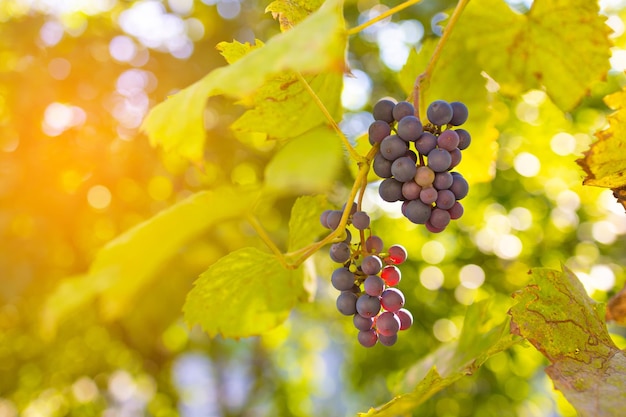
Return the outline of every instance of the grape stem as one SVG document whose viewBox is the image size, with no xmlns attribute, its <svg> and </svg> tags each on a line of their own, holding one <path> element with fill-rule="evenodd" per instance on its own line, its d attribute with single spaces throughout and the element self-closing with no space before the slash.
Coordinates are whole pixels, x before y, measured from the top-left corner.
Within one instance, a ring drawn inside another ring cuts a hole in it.
<svg viewBox="0 0 626 417">
<path fill-rule="evenodd" d="M 359 163 L 363 161 L 363 157 L 356 151 L 338 125 L 321 100 L 300 72 L 295 72 L 299 80 L 303 85 L 318 107 L 321 110 L 328 122 L 340 138 L 352 159 Z"/>
<path fill-rule="evenodd" d="M 417 118 L 420 119 L 420 114 L 424 114 L 425 110 L 423 107 L 423 100 L 420 100 L 424 90 L 428 88 L 433 71 L 437 64 L 443 50 L 444 45 L 446 44 L 463 10 L 470 0 L 459 0 L 446 26 L 443 30 L 443 33 L 437 44 L 433 53 L 424 71 L 416 79 L 409 101 L 413 101 Z"/>
<path fill-rule="evenodd" d="M 356 34 L 370 26 L 404 9 L 420 2 L 422 0 L 409 0 L 384 12 L 370 20 L 367 21 L 362 24 L 347 30 L 348 36 Z"/>
<path fill-rule="evenodd" d="M 275 244 L 271 238 L 267 233 L 257 218 L 253 214 L 249 214 L 245 217 L 252 227 L 257 233 L 261 239 L 275 255 L 282 266 L 286 269 L 293 269 L 288 263 L 284 256 L 280 250 Z"/>
</svg>

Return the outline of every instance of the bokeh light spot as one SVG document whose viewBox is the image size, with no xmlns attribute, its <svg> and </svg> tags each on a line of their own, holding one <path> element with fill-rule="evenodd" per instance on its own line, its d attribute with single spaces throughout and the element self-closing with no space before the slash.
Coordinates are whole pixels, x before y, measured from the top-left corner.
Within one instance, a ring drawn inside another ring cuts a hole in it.
<svg viewBox="0 0 626 417">
<path fill-rule="evenodd" d="M 575 152 L 577 143 L 575 137 L 570 134 L 564 132 L 560 132 L 553 136 L 550 142 L 551 150 L 556 154 L 562 156 L 566 156 L 571 154 Z"/>
<path fill-rule="evenodd" d="M 594 239 L 598 242 L 603 244 L 608 245 L 612 244 L 617 238 L 614 225 L 610 221 L 602 220 L 594 223 L 592 227 L 592 235 Z"/>
<path fill-rule="evenodd" d="M 64 29 L 62 24 L 56 21 L 49 21 L 44 23 L 40 29 L 39 35 L 44 44 L 49 47 L 53 46 L 60 42 L 62 38 L 64 33 Z"/>
<path fill-rule="evenodd" d="M 111 204 L 112 197 L 111 193 L 108 188 L 102 185 L 95 185 L 88 190 L 87 196 L 87 200 L 89 205 L 96 209 L 105 209 Z"/>
<path fill-rule="evenodd" d="M 484 283 L 485 279 L 485 273 L 483 269 L 479 266 L 474 264 L 469 264 L 462 267 L 459 272 L 460 282 L 463 286 L 469 289 L 476 289 L 480 287 Z"/>
<path fill-rule="evenodd" d="M 71 63 L 67 60 L 63 58 L 53 58 L 48 65 L 48 70 L 52 78 L 58 80 L 62 80 L 66 79 L 69 75 L 71 70 Z"/>
<path fill-rule="evenodd" d="M 530 153 L 526 152 L 522 152 L 515 157 L 514 162 L 514 167 L 517 172 L 521 175 L 525 177 L 533 177 L 537 175 L 541 167 L 539 159 L 534 155 Z"/>
<path fill-rule="evenodd" d="M 499 257 L 503 259 L 514 259 L 518 257 L 522 250 L 523 246 L 521 241 L 518 237 L 514 235 L 507 234 L 498 238 L 495 244 L 493 249 L 495 254 Z"/>
<path fill-rule="evenodd" d="M 158 201 L 162 201 L 166 200 L 171 196 L 173 189 L 172 183 L 168 177 L 162 176 L 155 176 L 149 181 L 148 188 L 148 193 L 153 200 Z"/>
<path fill-rule="evenodd" d="M 434 291 L 440 289 L 443 285 L 445 277 L 441 269 L 435 266 L 427 266 L 421 271 L 419 276 L 420 282 L 426 289 Z"/>
<path fill-rule="evenodd" d="M 98 388 L 96 384 L 91 378 L 86 377 L 82 377 L 76 381 L 72 385 L 72 393 L 78 402 L 82 403 L 86 403 L 91 402 L 97 399 L 99 392 Z"/>
<path fill-rule="evenodd" d="M 441 262 L 444 258 L 446 254 L 446 250 L 443 244 L 437 241 L 432 240 L 427 242 L 422 246 L 421 253 L 422 259 L 426 262 L 433 264 L 437 264 Z"/>
<path fill-rule="evenodd" d="M 110 41 L 109 46 L 109 52 L 111 56 L 116 60 L 120 62 L 128 62 L 132 60 L 135 56 L 137 52 L 137 49 L 135 44 L 131 38 L 123 35 L 120 35 L 115 37 Z"/>
<path fill-rule="evenodd" d="M 342 106 L 352 111 L 356 111 L 359 110 L 365 106 L 369 100 L 371 92 L 372 86 L 371 80 L 365 72 L 356 69 L 351 71 L 351 75 L 345 75 L 343 88 L 341 96 Z"/>
<path fill-rule="evenodd" d="M 443 342 L 447 342 L 455 339 L 458 335 L 459 330 L 453 321 L 444 318 L 436 321 L 433 326 L 433 334 L 439 341 Z"/>
</svg>

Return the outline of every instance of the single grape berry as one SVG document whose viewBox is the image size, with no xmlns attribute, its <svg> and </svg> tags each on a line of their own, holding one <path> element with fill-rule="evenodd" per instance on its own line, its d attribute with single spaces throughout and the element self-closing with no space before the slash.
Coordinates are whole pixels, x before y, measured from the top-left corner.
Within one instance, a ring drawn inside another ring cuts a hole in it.
<svg viewBox="0 0 626 417">
<path fill-rule="evenodd" d="M 406 330 L 412 326 L 413 322 L 413 317 L 410 311 L 404 308 L 399 309 L 396 313 L 400 321 L 400 330 Z"/>
<path fill-rule="evenodd" d="M 381 252 L 383 250 L 383 246 L 384 244 L 382 240 L 379 236 L 373 235 L 369 237 L 368 237 L 365 242 L 365 248 L 368 253 L 373 253 L 377 254 Z"/>
<path fill-rule="evenodd" d="M 358 211 L 353 214 L 352 219 L 352 225 L 358 230 L 364 230 L 368 228 L 370 224 L 370 218 L 368 214 L 366 212 L 362 211 Z"/>
<path fill-rule="evenodd" d="M 407 200 L 414 200 L 419 198 L 419 194 L 422 188 L 422 187 L 413 180 L 403 183 L 402 188 L 402 193 L 403 197 Z"/>
<path fill-rule="evenodd" d="M 406 101 L 399 101 L 394 107 L 392 111 L 393 118 L 397 121 L 401 121 L 404 118 L 408 116 L 414 116 L 415 112 L 414 106 L 410 103 Z"/>
<path fill-rule="evenodd" d="M 389 265 L 384 267 L 381 273 L 381 277 L 385 282 L 389 286 L 394 286 L 399 283 L 401 279 L 401 275 L 400 271 L 395 265 Z"/>
<path fill-rule="evenodd" d="M 433 182 L 433 186 L 438 190 L 443 190 L 447 189 L 452 185 L 453 179 L 453 178 L 450 172 L 446 171 L 442 172 L 440 172 L 435 174 L 435 178 Z"/>
<path fill-rule="evenodd" d="M 437 139 L 437 144 L 439 148 L 445 149 L 449 151 L 452 151 L 458 147 L 460 141 L 459 136 L 456 131 L 452 130 L 445 130 L 439 135 Z"/>
<path fill-rule="evenodd" d="M 392 177 L 392 173 L 391 168 L 393 162 L 385 158 L 379 152 L 375 155 L 372 166 L 374 171 L 379 177 L 384 178 L 388 178 Z"/>
<path fill-rule="evenodd" d="M 442 172 L 448 170 L 450 167 L 452 162 L 452 158 L 449 151 L 441 148 L 434 149 L 427 155 L 428 159 L 428 167 L 432 169 L 435 172 Z"/>
<path fill-rule="evenodd" d="M 429 221 L 434 227 L 439 229 L 443 229 L 450 223 L 451 219 L 450 213 L 446 210 L 439 208 L 435 208 L 432 212 Z"/>
<path fill-rule="evenodd" d="M 402 183 L 393 178 L 388 178 L 383 180 L 379 186 L 379 194 L 381 198 L 385 201 L 389 202 L 393 202 L 398 201 L 403 199 L 402 190 Z"/>
<path fill-rule="evenodd" d="M 453 116 L 449 123 L 454 126 L 458 126 L 461 125 L 467 121 L 469 113 L 467 106 L 461 102 L 451 102 L 450 105 L 453 111 Z"/>
<path fill-rule="evenodd" d="M 376 255 L 369 255 L 362 260 L 361 265 L 361 269 L 365 275 L 376 275 L 382 270 L 383 264 L 382 260 Z"/>
<path fill-rule="evenodd" d="M 419 119 L 413 115 L 409 115 L 404 117 L 398 122 L 397 129 L 397 133 L 400 138 L 407 142 L 414 142 L 422 135 L 423 131 L 423 127 Z"/>
<path fill-rule="evenodd" d="M 419 200 L 426 205 L 430 206 L 431 205 L 436 201 L 438 194 L 437 190 L 434 187 L 431 186 L 427 187 L 423 187 L 421 191 L 419 196 Z"/>
<path fill-rule="evenodd" d="M 373 318 L 369 318 L 361 316 L 358 313 L 353 316 L 353 323 L 355 328 L 362 331 L 367 331 L 373 328 Z"/>
<path fill-rule="evenodd" d="M 331 282 L 334 288 L 340 291 L 348 291 L 352 289 L 354 285 L 355 278 L 354 274 L 346 267 L 342 267 L 334 270 L 331 276 Z"/>
<path fill-rule="evenodd" d="M 434 149 L 436 148 L 437 144 L 437 137 L 429 132 L 425 132 L 415 141 L 415 147 L 418 152 L 423 155 L 426 155 Z"/>
<path fill-rule="evenodd" d="M 383 141 L 381 142 L 379 151 L 383 157 L 391 161 L 393 161 L 402 156 L 407 152 L 408 148 L 408 144 L 404 141 L 397 135 L 390 135 L 383 139 Z"/>
<path fill-rule="evenodd" d="M 357 312 L 356 308 L 357 298 L 358 298 L 356 294 L 350 291 L 342 291 L 339 295 L 336 302 L 336 306 L 339 312 L 345 315 L 353 315 Z"/>
<path fill-rule="evenodd" d="M 403 213 L 407 219 L 416 224 L 425 224 L 430 217 L 432 209 L 430 205 L 425 204 L 419 200 L 413 200 L 408 202 L 406 206 Z"/>
<path fill-rule="evenodd" d="M 388 252 L 388 257 L 385 258 L 385 262 L 391 264 L 397 265 L 401 264 L 405 262 L 408 256 L 407 250 L 403 246 L 395 244 L 389 247 Z"/>
<path fill-rule="evenodd" d="M 417 168 L 415 177 L 414 178 L 415 182 L 422 187 L 426 187 L 431 185 L 435 178 L 435 172 L 430 168 L 426 166 L 421 166 Z"/>
<path fill-rule="evenodd" d="M 377 342 L 379 338 L 375 330 L 367 330 L 365 331 L 359 331 L 358 336 L 357 334 L 357 339 L 362 346 L 369 348 L 369 347 L 373 347 Z"/>
<path fill-rule="evenodd" d="M 339 242 L 331 245 L 329 253 L 331 259 L 335 262 L 340 263 L 344 263 L 349 260 L 351 255 L 351 251 L 349 245 L 344 242 Z"/>
<path fill-rule="evenodd" d="M 376 120 L 369 126 L 368 133 L 369 134 L 368 138 L 371 145 L 382 142 L 383 139 L 391 134 L 391 129 L 390 125 L 386 122 L 381 120 Z"/>
<path fill-rule="evenodd" d="M 361 315 L 365 317 L 375 317 L 379 313 L 381 306 L 380 299 L 376 296 L 372 296 L 367 294 L 363 294 L 356 300 L 356 311 Z"/>
<path fill-rule="evenodd" d="M 436 100 L 429 105 L 427 109 L 427 117 L 430 122 L 436 125 L 442 126 L 448 124 L 452 120 L 453 114 L 453 109 L 451 105 L 447 102 L 443 100 Z"/>
<path fill-rule="evenodd" d="M 392 123 L 394 121 L 393 114 L 393 110 L 396 104 L 392 101 L 387 99 L 380 99 L 374 106 L 372 112 L 375 120 L 381 120 L 388 123 Z"/>
<path fill-rule="evenodd" d="M 449 189 L 454 193 L 457 200 L 460 200 L 467 196 L 469 190 L 469 186 L 467 182 L 463 176 L 456 172 L 452 172 L 453 179 L 453 183 Z"/>
<path fill-rule="evenodd" d="M 464 212 L 464 209 L 461 203 L 457 201 L 454 204 L 448 211 L 450 214 L 451 220 L 455 220 L 461 218 Z"/>
<path fill-rule="evenodd" d="M 378 341 L 384 346 L 390 346 L 394 345 L 397 341 L 398 336 L 397 333 L 395 334 L 390 336 L 386 336 L 381 334 L 378 335 Z"/>
<path fill-rule="evenodd" d="M 411 180 L 415 177 L 417 170 L 415 163 L 410 157 L 403 156 L 397 159 L 392 163 L 391 170 L 393 176 L 397 181 L 404 182 Z"/>
<path fill-rule="evenodd" d="M 393 312 L 397 311 L 404 306 L 405 298 L 403 294 L 399 289 L 395 288 L 386 288 L 381 295 L 380 301 L 383 308 L 389 312 Z"/>
<path fill-rule="evenodd" d="M 365 293 L 371 296 L 379 297 L 383 293 L 385 286 L 384 280 L 377 275 L 370 275 L 364 280 L 363 286 Z"/>
<path fill-rule="evenodd" d="M 399 318 L 392 312 L 387 311 L 380 314 L 376 319 L 376 329 L 379 335 L 388 336 L 392 336 L 398 333 L 400 329 L 401 323 Z"/>
<path fill-rule="evenodd" d="M 464 129 L 457 129 L 454 131 L 456 131 L 459 137 L 459 143 L 458 147 L 460 150 L 464 150 L 468 148 L 471 142 L 471 137 L 469 133 L 469 132 Z"/>
<path fill-rule="evenodd" d="M 323 227 L 328 228 L 328 222 L 327 224 L 328 215 L 333 211 L 331 210 L 324 210 L 320 216 L 320 222 Z"/>
<path fill-rule="evenodd" d="M 456 201 L 455 194 L 451 191 L 446 189 L 438 191 L 437 198 L 435 202 L 437 208 L 448 210 L 452 208 Z"/>
<path fill-rule="evenodd" d="M 332 230 L 336 229 L 340 223 L 342 215 L 342 212 L 338 210 L 332 210 L 326 217 L 326 223 L 328 228 Z"/>
</svg>

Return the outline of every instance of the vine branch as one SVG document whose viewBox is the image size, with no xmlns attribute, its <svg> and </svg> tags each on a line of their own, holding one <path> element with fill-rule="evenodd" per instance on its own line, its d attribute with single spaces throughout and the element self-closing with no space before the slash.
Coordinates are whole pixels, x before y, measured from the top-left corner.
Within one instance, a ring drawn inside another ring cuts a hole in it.
<svg viewBox="0 0 626 417">
<path fill-rule="evenodd" d="M 261 239 L 276 256 L 278 260 L 285 269 L 289 269 L 290 267 L 284 256 L 280 250 L 275 244 L 271 238 L 267 233 L 257 218 L 253 214 L 248 214 L 246 217 L 247 220 L 253 228 L 257 233 Z"/>
<path fill-rule="evenodd" d="M 348 30 L 347 33 L 349 36 L 357 33 L 378 22 L 404 9 L 420 2 L 422 0 L 409 0 L 405 2 L 388 10 L 373 18 L 367 21 L 362 24 Z"/>
</svg>

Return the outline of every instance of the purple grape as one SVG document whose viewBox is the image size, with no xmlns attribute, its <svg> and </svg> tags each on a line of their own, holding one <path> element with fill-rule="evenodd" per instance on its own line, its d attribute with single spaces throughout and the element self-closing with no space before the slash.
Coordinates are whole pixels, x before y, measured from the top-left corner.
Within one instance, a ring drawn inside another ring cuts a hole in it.
<svg viewBox="0 0 626 417">
<path fill-rule="evenodd" d="M 405 154 L 404 157 L 409 157 L 416 165 L 418 158 L 417 154 L 413 151 L 412 150 L 408 150 Z"/>
<path fill-rule="evenodd" d="M 350 259 L 351 253 L 350 247 L 347 243 L 343 242 L 339 242 L 331 245 L 329 252 L 330 258 L 335 262 L 340 263 L 344 263 Z"/>
<path fill-rule="evenodd" d="M 358 342 L 363 346 L 367 348 L 372 347 L 376 344 L 379 338 L 375 330 L 368 330 L 366 331 L 359 331 L 357 338 Z"/>
<path fill-rule="evenodd" d="M 400 330 L 406 330 L 412 326 L 413 322 L 413 317 L 409 310 L 405 309 L 406 308 L 402 308 L 395 313 L 398 317 L 400 321 Z"/>
<path fill-rule="evenodd" d="M 350 291 L 342 291 L 339 295 L 336 301 L 336 306 L 338 311 L 344 315 L 353 315 L 357 312 L 356 308 L 357 298 L 358 298 L 356 294 Z"/>
<path fill-rule="evenodd" d="M 459 143 L 458 147 L 460 150 L 464 150 L 468 148 L 471 143 L 471 137 L 469 133 L 469 132 L 464 129 L 457 129 L 454 131 L 456 131 L 459 137 Z"/>
<path fill-rule="evenodd" d="M 385 159 L 379 151 L 375 156 L 373 162 L 372 166 L 374 171 L 379 177 L 384 178 L 388 178 L 392 177 L 391 167 L 392 161 Z"/>
<path fill-rule="evenodd" d="M 352 225 L 358 230 L 364 230 L 368 228 L 370 224 L 370 218 L 368 214 L 366 212 L 362 211 L 358 211 L 353 214 L 352 219 Z"/>
<path fill-rule="evenodd" d="M 321 225 L 325 228 L 329 228 L 327 223 L 328 215 L 333 211 L 331 210 L 325 210 L 321 213 L 320 217 L 320 221 Z"/>
<path fill-rule="evenodd" d="M 392 178 L 387 178 L 382 181 L 379 187 L 379 194 L 383 200 L 389 202 L 393 202 L 398 201 L 403 199 L 402 190 L 402 183 Z"/>
<path fill-rule="evenodd" d="M 390 312 L 394 312 L 398 310 L 404 306 L 405 300 L 403 293 L 399 289 L 395 288 L 388 288 L 384 290 L 379 301 L 384 309 Z"/>
<path fill-rule="evenodd" d="M 358 313 L 353 316 L 353 321 L 354 327 L 361 331 L 367 331 L 373 328 L 373 318 L 369 318 L 361 316 Z"/>
<path fill-rule="evenodd" d="M 401 245 L 396 244 L 389 247 L 388 252 L 389 257 L 385 258 L 385 262 L 389 264 L 399 265 L 406 261 L 408 254 L 407 250 Z"/>
<path fill-rule="evenodd" d="M 433 187 L 431 186 L 429 187 L 423 187 L 419 197 L 420 201 L 426 205 L 430 206 L 430 205 L 436 201 L 438 194 L 437 190 Z"/>
<path fill-rule="evenodd" d="M 456 201 L 455 195 L 452 191 L 448 190 L 439 190 L 437 198 L 435 202 L 436 206 L 441 209 L 448 210 L 452 208 Z"/>
<path fill-rule="evenodd" d="M 456 201 L 452 207 L 448 211 L 450 214 L 451 219 L 454 220 L 458 219 L 462 216 L 464 212 L 464 208 L 460 202 Z"/>
<path fill-rule="evenodd" d="M 408 200 L 415 200 L 419 198 L 419 194 L 422 188 L 420 185 L 419 185 L 414 181 L 406 181 L 402 186 L 402 193 L 405 199 Z"/>
<path fill-rule="evenodd" d="M 462 159 L 462 155 L 460 149 L 456 148 L 451 151 L 450 150 L 451 162 L 449 170 L 455 167 L 460 163 Z"/>
<path fill-rule="evenodd" d="M 431 225 L 438 229 L 443 229 L 450 223 L 451 219 L 450 213 L 446 210 L 439 208 L 433 208 L 431 216 L 429 220 Z"/>
<path fill-rule="evenodd" d="M 451 102 L 450 105 L 453 111 L 453 116 L 449 123 L 452 125 L 457 126 L 461 125 L 467 121 L 469 113 L 467 106 L 461 102 Z"/>
<path fill-rule="evenodd" d="M 439 126 L 448 124 L 452 120 L 453 114 L 453 109 L 451 105 L 447 102 L 443 100 L 436 100 L 429 105 L 427 109 L 427 117 L 430 122 L 434 124 Z"/>
<path fill-rule="evenodd" d="M 369 255 L 364 258 L 361 263 L 361 270 L 367 275 L 374 275 L 378 274 L 381 270 L 383 266 L 383 263 L 379 256 L 373 255 Z"/>
<path fill-rule="evenodd" d="M 404 117 L 398 122 L 397 128 L 397 132 L 398 136 L 407 142 L 415 142 L 420 136 L 423 132 L 423 127 L 419 119 L 412 115 Z"/>
<path fill-rule="evenodd" d="M 361 315 L 365 317 L 372 317 L 376 316 L 379 312 L 381 307 L 381 302 L 378 297 L 366 294 L 362 294 L 356 302 L 356 311 Z"/>
<path fill-rule="evenodd" d="M 390 346 L 394 345 L 397 341 L 398 336 L 399 335 L 395 334 L 391 336 L 385 336 L 379 333 L 378 337 L 378 341 L 384 346 Z"/>
<path fill-rule="evenodd" d="M 418 152 L 424 155 L 426 155 L 436 148 L 437 142 L 437 137 L 429 132 L 425 132 L 415 141 L 415 147 Z"/>
<path fill-rule="evenodd" d="M 404 141 L 397 135 L 390 135 L 383 139 L 383 141 L 381 142 L 379 151 L 383 157 L 391 161 L 393 161 L 404 155 L 408 149 L 408 144 Z"/>
<path fill-rule="evenodd" d="M 428 166 L 435 172 L 441 172 L 445 171 L 449 169 L 452 161 L 452 158 L 449 151 L 441 148 L 434 149 L 427 155 L 428 159 Z"/>
<path fill-rule="evenodd" d="M 354 274 L 348 268 L 342 267 L 334 270 L 331 276 L 331 282 L 334 288 L 340 291 L 347 291 L 351 290 L 354 285 L 355 278 Z"/>
<path fill-rule="evenodd" d="M 393 110 L 396 104 L 392 101 L 387 99 L 381 99 L 374 105 L 372 113 L 375 120 L 381 120 L 388 123 L 392 123 L 394 121 L 393 114 Z"/>
<path fill-rule="evenodd" d="M 352 202 L 350 209 L 350 213 L 348 214 L 352 215 L 357 211 L 357 207 L 358 207 L 356 202 Z M 341 213 L 342 212 L 345 210 L 346 206 L 347 203 L 344 203 L 342 207 Z"/>
<path fill-rule="evenodd" d="M 445 130 L 438 136 L 437 140 L 437 144 L 439 148 L 445 149 L 449 151 L 456 149 L 459 143 L 459 135 L 453 130 Z"/>
<path fill-rule="evenodd" d="M 369 275 L 365 280 L 363 284 L 365 293 L 371 296 L 378 297 L 382 294 L 385 286 L 383 279 L 376 275 Z"/>
<path fill-rule="evenodd" d="M 411 158 L 404 156 L 397 159 L 392 163 L 391 170 L 392 174 L 397 181 L 404 182 L 411 180 L 415 177 L 417 170 L 415 163 Z"/>
<path fill-rule="evenodd" d="M 438 228 L 432 225 L 429 219 L 425 224 L 426 229 L 431 232 L 434 233 L 439 233 L 446 229 L 445 228 Z"/>
<path fill-rule="evenodd" d="M 326 223 L 328 228 L 332 230 L 338 229 L 337 228 L 340 223 L 342 215 L 342 211 L 337 210 L 333 210 L 327 215 L 326 219 Z"/>
<path fill-rule="evenodd" d="M 469 186 L 467 182 L 462 175 L 456 172 L 453 172 L 453 183 L 449 189 L 454 193 L 457 200 L 460 200 L 467 196 L 469 190 Z"/>
<path fill-rule="evenodd" d="M 391 128 L 387 122 L 380 120 L 375 120 L 369 127 L 368 131 L 368 135 L 369 141 L 371 145 L 382 142 L 383 139 L 391 134 Z"/>
<path fill-rule="evenodd" d="M 400 121 L 404 118 L 410 116 L 414 116 L 415 112 L 414 106 L 410 103 L 406 101 L 399 101 L 394 107 L 392 113 L 393 117 L 396 121 Z"/>
<path fill-rule="evenodd" d="M 438 190 L 442 190 L 447 189 L 452 185 L 453 179 L 452 175 L 447 171 L 443 171 L 445 172 L 440 172 L 435 174 L 435 178 L 433 182 L 433 186 Z"/>
<path fill-rule="evenodd" d="M 383 250 L 384 244 L 382 240 L 379 236 L 373 235 L 369 237 L 368 237 L 365 242 L 365 248 L 368 253 L 379 253 Z"/>
<path fill-rule="evenodd" d="M 400 319 L 392 312 L 387 311 L 380 314 L 376 319 L 376 330 L 380 335 L 387 336 L 392 336 L 398 333 L 401 325 Z"/>
<path fill-rule="evenodd" d="M 352 235 L 349 229 L 345 228 L 346 238 L 342 241 L 348 244 L 350 244 L 352 239 Z"/>
<path fill-rule="evenodd" d="M 404 214 L 410 221 L 416 224 L 425 224 L 430 217 L 432 209 L 430 205 L 426 205 L 419 200 L 413 200 L 409 201 L 405 207 Z"/>
</svg>

